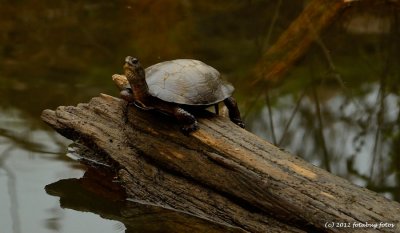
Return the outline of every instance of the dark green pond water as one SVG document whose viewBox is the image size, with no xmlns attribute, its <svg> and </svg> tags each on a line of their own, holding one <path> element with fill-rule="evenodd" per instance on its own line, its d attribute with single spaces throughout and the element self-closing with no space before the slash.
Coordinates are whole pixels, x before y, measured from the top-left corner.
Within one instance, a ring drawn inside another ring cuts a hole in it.
<svg viewBox="0 0 400 233">
<path fill-rule="evenodd" d="M 66 149 L 70 141 L 60 136 L 42 122 L 39 116 L 42 110 L 63 105 L 76 105 L 102 93 L 118 96 L 118 92 L 111 80 L 111 74 L 122 72 L 123 58 L 129 54 L 140 58 L 143 64 L 148 66 L 160 61 L 178 58 L 192 58 L 204 61 L 216 68 L 236 87 L 235 95 L 249 130 L 310 162 L 361 186 L 366 187 L 394 200 L 400 201 L 400 13 L 399 8 L 382 1 L 364 5 L 354 4 L 338 15 L 330 26 L 317 35 L 317 39 L 293 66 L 280 78 L 280 83 L 266 90 L 265 86 L 251 84 L 254 79 L 254 69 L 263 54 L 301 13 L 307 1 L 190 1 L 44 1 L 23 0 L 17 1 L 0 0 L 0 228 L 0 232 L 145 232 L 186 232 L 225 232 L 229 230 L 198 219 L 138 203 L 121 203 L 117 206 L 105 199 L 87 191 L 74 178 L 81 178 L 85 168 L 66 156 Z M 134 213 L 129 218 L 118 216 L 120 209 Z M 44 191 L 47 184 L 50 190 Z"/>
</svg>

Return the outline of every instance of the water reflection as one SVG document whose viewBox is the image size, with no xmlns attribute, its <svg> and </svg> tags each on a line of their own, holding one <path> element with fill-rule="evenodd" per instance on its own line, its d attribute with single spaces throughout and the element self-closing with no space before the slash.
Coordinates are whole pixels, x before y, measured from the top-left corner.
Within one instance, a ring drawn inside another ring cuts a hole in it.
<svg viewBox="0 0 400 233">
<path fill-rule="evenodd" d="M 20 220 L 18 204 L 17 194 L 16 183 L 16 179 L 15 175 L 11 169 L 5 164 L 5 160 L 6 161 L 8 156 L 10 156 L 9 149 L 7 149 L 7 150 L 3 152 L 0 158 L 0 169 L 4 170 L 5 171 L 5 175 L 7 179 L 7 191 L 9 197 L 10 209 L 9 207 L 12 224 L 12 228 L 13 232 L 17 233 L 21 233 L 20 226 Z"/>
<path fill-rule="evenodd" d="M 47 154 L 51 152 L 46 151 L 46 145 L 32 141 L 30 138 L 34 133 L 29 129 L 25 128 L 24 122 L 15 116 L 17 111 L 10 111 L 13 113 L 9 114 L 4 110 L 2 110 L 2 115 L 0 119 L 1 124 L 0 131 L 0 170 L 4 171 L 4 175 L 7 185 L 6 191 L 8 195 L 8 201 L 2 201 L 8 203 L 9 203 L 9 208 L 4 208 L 10 211 L 11 224 L 12 232 L 21 233 L 21 227 L 20 208 L 19 206 L 17 178 L 15 167 L 9 164 L 14 158 L 10 157 L 15 155 L 17 151 L 21 152 L 21 149 L 30 153 L 40 153 Z"/>
<path fill-rule="evenodd" d="M 120 187 L 112 183 L 112 174 L 100 174 L 98 170 L 90 170 L 86 172 L 84 177 L 80 179 L 72 179 L 62 180 L 46 186 L 46 190 L 49 194 L 60 197 L 60 205 L 64 208 L 72 209 L 82 211 L 88 211 L 99 215 L 104 218 L 118 221 L 122 223 L 115 226 L 117 230 L 123 232 L 200 232 L 242 232 L 241 230 L 218 224 L 186 214 L 177 212 L 173 210 L 164 208 L 147 203 L 125 200 L 123 192 L 119 193 L 116 189 Z M 106 187 L 114 191 L 107 191 Z M 113 190 L 112 186 L 116 187 Z M 51 224 L 54 224 L 52 219 Z"/>
<path fill-rule="evenodd" d="M 392 94 L 385 96 L 382 101 L 379 85 L 367 85 L 362 88 L 367 90 L 364 95 L 350 99 L 342 95 L 336 95 L 325 100 L 322 104 L 314 100 L 315 96 L 299 95 L 298 100 L 291 95 L 281 97 L 277 100 L 276 105 L 272 110 L 265 106 L 258 117 L 263 120 L 253 122 L 252 130 L 258 134 L 272 139 L 270 134 L 274 131 L 279 146 L 287 149 L 296 154 L 304 155 L 305 159 L 315 164 L 342 176 L 361 186 L 365 186 L 376 189 L 388 194 L 390 198 L 398 198 L 397 188 L 398 184 L 397 171 L 392 165 L 397 153 L 394 149 L 397 145 L 399 130 L 398 122 L 400 113 L 398 101 L 400 97 Z M 311 148 L 304 145 L 312 144 L 315 140 L 319 140 L 316 146 Z M 318 93 L 330 92 L 325 88 L 318 89 Z M 276 130 L 271 130 L 270 114 Z M 389 110 L 384 112 L 380 109 L 385 108 Z M 377 109 L 381 102 L 382 106 Z"/>
<path fill-rule="evenodd" d="M 111 232 L 107 226 L 108 223 L 103 221 L 99 217 L 67 213 L 61 209 L 56 199 L 49 196 L 44 192 L 43 187 L 49 183 L 67 177 L 80 177 L 83 173 L 82 166 L 75 162 L 71 162 L 65 155 L 66 145 L 69 141 L 50 131 L 44 131 L 33 127 L 29 127 L 25 120 L 20 117 L 22 114 L 16 108 L 9 111 L 0 108 L 1 115 L 0 118 L 0 188 L 0 216 L 1 214 L 0 223 L 2 232 L 12 232 L 16 233 L 23 232 L 85 232 L 80 228 L 76 228 L 72 231 L 64 225 L 75 220 L 79 225 L 79 219 L 94 223 L 91 229 L 99 228 L 97 232 Z M 58 223 L 46 228 L 41 224 L 46 222 L 46 219 L 59 219 Z"/>
</svg>

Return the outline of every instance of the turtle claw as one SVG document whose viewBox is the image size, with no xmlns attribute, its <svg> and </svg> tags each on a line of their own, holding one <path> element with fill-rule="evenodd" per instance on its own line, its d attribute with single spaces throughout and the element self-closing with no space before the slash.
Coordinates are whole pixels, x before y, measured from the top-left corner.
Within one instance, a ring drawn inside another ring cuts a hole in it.
<svg viewBox="0 0 400 233">
<path fill-rule="evenodd" d="M 184 125 L 181 129 L 181 131 L 184 133 L 182 134 L 188 135 L 192 132 L 193 132 L 199 129 L 199 127 L 197 121 L 189 125 Z"/>
<path fill-rule="evenodd" d="M 231 119 L 231 121 L 235 123 L 237 125 L 242 128 L 245 128 L 245 125 L 241 119 Z"/>
</svg>

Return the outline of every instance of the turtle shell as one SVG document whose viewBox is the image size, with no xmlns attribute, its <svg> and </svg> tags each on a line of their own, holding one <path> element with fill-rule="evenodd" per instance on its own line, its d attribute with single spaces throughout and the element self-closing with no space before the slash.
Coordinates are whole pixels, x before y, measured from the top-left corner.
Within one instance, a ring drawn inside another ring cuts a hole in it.
<svg viewBox="0 0 400 233">
<path fill-rule="evenodd" d="M 145 69 L 146 77 L 146 81 L 148 85 L 150 94 L 164 101 L 188 105 L 211 105 L 219 102 L 231 96 L 234 88 L 231 84 L 221 79 L 220 73 L 212 67 L 198 60 L 186 59 L 178 59 L 159 63 L 158 63 Z"/>
</svg>

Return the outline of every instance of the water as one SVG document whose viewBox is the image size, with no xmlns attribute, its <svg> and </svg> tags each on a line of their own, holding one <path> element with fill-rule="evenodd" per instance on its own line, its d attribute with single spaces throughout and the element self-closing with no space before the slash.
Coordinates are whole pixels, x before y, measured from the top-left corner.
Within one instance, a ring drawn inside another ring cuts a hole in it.
<svg viewBox="0 0 400 233">
<path fill-rule="evenodd" d="M 334 23 L 318 35 L 318 39 L 284 75 L 278 84 L 268 88 L 251 85 L 254 75 L 254 69 L 264 51 L 269 48 L 303 9 L 305 2 L 282 1 L 269 3 L 262 1 L 171 1 L 98 1 L 91 3 L 84 1 L 1 1 L 0 6 L 0 214 L 0 232 L 127 232 L 131 231 L 160 232 L 164 229 L 223 232 L 228 230 L 191 217 L 170 212 L 159 214 L 161 210 L 147 205 L 121 203 L 115 207 L 137 211 L 139 217 L 126 219 L 115 214 L 112 202 L 104 207 L 99 204 L 108 201 L 82 188 L 78 181 L 84 173 L 84 167 L 64 155 L 70 141 L 61 137 L 42 122 L 39 117 L 42 110 L 63 105 L 76 105 L 102 93 L 117 95 L 117 90 L 111 80 L 111 75 L 120 72 L 124 57 L 129 54 L 139 57 L 144 65 L 150 65 L 160 61 L 178 58 L 194 58 L 204 61 L 218 69 L 236 88 L 235 94 L 249 130 L 318 166 L 397 201 L 400 200 L 399 169 L 400 154 L 399 67 L 399 12 L 387 3 L 377 3 L 366 6 L 355 4 L 337 17 Z M 151 228 L 151 222 L 165 222 L 164 228 Z M 176 225 L 176 219 L 199 226 L 193 230 L 188 224 Z M 82 201 L 71 199 L 77 193 L 81 194 Z M 140 218 L 146 214 L 151 213 L 151 218 Z M 93 200 L 91 209 L 87 200 Z M 107 217 L 98 213 L 108 213 Z"/>
<path fill-rule="evenodd" d="M 93 214 L 61 209 L 58 199 L 46 194 L 44 187 L 48 184 L 64 178 L 81 177 L 83 173 L 82 168 L 76 163 L 65 158 L 63 145 L 70 142 L 53 133 L 42 129 L 30 129 L 25 126 L 24 119 L 18 117 L 18 110 L 13 111 L 9 111 L 1 117 L 2 127 L 2 138 L 0 147 L 1 155 L 0 185 L 2 188 L 0 193 L 1 225 L 1 232 L 83 232 L 89 230 L 94 230 L 97 232 L 115 232 L 114 227 L 120 223 L 106 220 L 99 221 L 99 217 Z M 85 224 L 86 222 L 99 223 L 90 225 Z"/>
</svg>

